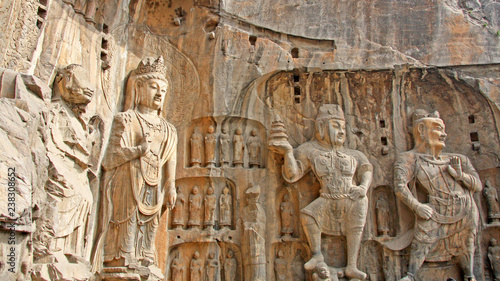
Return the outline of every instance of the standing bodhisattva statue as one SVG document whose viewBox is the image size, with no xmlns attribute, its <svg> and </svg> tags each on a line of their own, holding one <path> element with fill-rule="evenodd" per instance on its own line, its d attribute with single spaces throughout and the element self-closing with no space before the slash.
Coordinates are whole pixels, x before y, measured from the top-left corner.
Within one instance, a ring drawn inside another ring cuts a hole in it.
<svg viewBox="0 0 500 281">
<path fill-rule="evenodd" d="M 327 104 L 321 106 L 316 119 L 314 138 L 294 149 L 286 139 L 271 139 L 269 145 L 270 149 L 284 156 L 283 175 L 287 182 L 296 182 L 311 170 L 317 178 L 321 185 L 320 197 L 301 210 L 301 222 L 312 252 L 312 258 L 303 266 L 308 270 L 314 270 L 324 259 L 321 249 L 321 234 L 336 235 L 345 235 L 347 239 L 347 267 L 344 272 L 346 276 L 351 278 L 366 279 L 366 274 L 357 269 L 357 260 L 361 242 L 361 238 L 367 215 L 368 201 L 366 194 L 372 179 L 372 166 L 364 154 L 358 151 L 349 149 L 343 147 L 346 136 L 345 131 L 345 121 L 343 111 L 339 105 Z"/>
<path fill-rule="evenodd" d="M 412 115 L 413 133 L 415 144 L 413 150 L 399 154 L 395 164 L 394 177 L 395 191 L 398 198 L 404 202 L 415 214 L 416 219 L 407 276 L 401 280 L 417 280 L 416 276 L 424 261 L 441 262 L 457 257 L 464 272 L 464 280 L 470 281 L 475 279 L 473 273 L 473 267 L 474 247 L 479 218 L 478 211 L 473 198 L 473 193 L 481 190 L 482 186 L 479 176 L 467 157 L 459 154 L 440 153 L 445 146 L 445 125 L 438 112 L 430 113 L 423 110 L 418 110 Z"/>
<path fill-rule="evenodd" d="M 175 176 L 177 141 L 176 128 L 161 117 L 160 113 L 167 90 L 166 69 L 161 56 L 157 59 L 147 58 L 142 60 L 136 70 L 131 73 L 127 87 L 129 110 L 125 102 L 125 112 L 119 113 L 114 117 L 109 144 L 102 164 L 105 170 L 103 208 L 103 216 L 104 230 L 102 234 L 103 260 L 105 266 L 125 266 L 132 269 L 141 266 L 147 267 L 155 263 L 155 236 L 158 229 L 160 216 L 165 207 L 172 208 L 176 201 Z"/>
</svg>

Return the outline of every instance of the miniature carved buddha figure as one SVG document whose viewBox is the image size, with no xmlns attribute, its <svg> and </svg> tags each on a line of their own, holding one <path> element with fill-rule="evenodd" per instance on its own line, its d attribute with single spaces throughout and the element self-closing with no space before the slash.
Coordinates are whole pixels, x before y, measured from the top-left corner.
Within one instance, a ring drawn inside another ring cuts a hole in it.
<svg viewBox="0 0 500 281">
<path fill-rule="evenodd" d="M 199 194 L 199 190 L 197 186 L 194 186 L 192 190 L 192 194 L 190 194 L 189 199 L 189 218 L 188 225 L 189 227 L 200 228 L 201 226 L 202 214 L 202 203 L 203 203 L 201 194 Z"/>
<path fill-rule="evenodd" d="M 233 137 L 233 163 L 235 167 L 243 167 L 244 146 L 244 140 L 242 134 L 242 130 L 241 128 L 237 128 Z"/>
<path fill-rule="evenodd" d="M 261 142 L 258 136 L 257 135 L 257 131 L 256 129 L 252 129 L 247 145 L 249 153 L 249 162 L 250 168 L 259 168 L 261 164 Z"/>
<path fill-rule="evenodd" d="M 325 260 L 321 250 L 321 237 L 322 233 L 330 235 L 345 235 L 347 239 L 347 266 L 344 274 L 350 278 L 366 279 L 366 274 L 357 269 L 357 260 L 361 242 L 361 237 L 367 216 L 368 202 L 366 195 L 372 179 L 372 166 L 364 154 L 358 151 L 342 147 L 345 141 L 345 120 L 341 106 L 328 104 L 320 106 L 315 125 L 315 132 L 313 140 L 307 142 L 294 149 L 285 138 L 271 140 L 269 144 L 270 149 L 284 156 L 283 175 L 286 181 L 292 183 L 297 181 L 312 170 L 319 181 L 321 186 L 320 197 L 301 210 L 301 222 L 312 252 L 312 258 L 303 266 L 308 270 L 313 270 Z"/>
<path fill-rule="evenodd" d="M 230 158 L 230 150 L 231 140 L 229 134 L 227 133 L 227 129 L 224 125 L 221 129 L 221 133 L 219 137 L 220 143 L 219 151 L 220 159 L 220 163 L 222 167 L 228 166 L 229 164 Z"/>
<path fill-rule="evenodd" d="M 205 280 L 211 280 L 216 281 L 220 280 L 219 273 L 219 263 L 216 257 L 214 252 L 210 252 L 208 256 L 207 262 L 206 265 L 206 275 L 207 279 Z"/>
<path fill-rule="evenodd" d="M 390 216 L 389 211 L 389 205 L 385 195 L 382 194 L 377 200 L 376 205 L 377 228 L 379 235 L 386 236 L 388 236 L 389 230 L 389 220 Z"/>
<path fill-rule="evenodd" d="M 215 222 L 215 215 L 214 217 L 216 206 L 216 196 L 214 193 L 214 188 L 210 185 L 205 196 L 204 201 L 204 205 L 205 219 L 204 224 L 207 229 L 213 229 Z"/>
<path fill-rule="evenodd" d="M 200 127 L 195 127 L 192 135 L 190 140 L 191 144 L 191 158 L 190 163 L 192 167 L 199 167 L 202 165 L 203 143 L 203 134 L 202 136 Z"/>
<path fill-rule="evenodd" d="M 445 146 L 446 135 L 444 123 L 437 112 L 429 113 L 424 110 L 417 110 L 412 115 L 413 135 L 416 144 L 412 150 L 398 155 L 394 170 L 394 181 L 396 194 L 415 214 L 416 219 L 408 269 L 408 275 L 401 280 L 417 280 L 416 276 L 424 261 L 443 262 L 457 256 L 464 273 L 464 280 L 475 280 L 473 273 L 474 244 L 479 218 L 478 210 L 473 198 L 473 193 L 482 189 L 482 184 L 476 171 L 466 156 L 452 153 L 440 153 Z M 424 191 L 429 202 L 420 202 L 417 193 Z"/>
<path fill-rule="evenodd" d="M 183 277 L 184 267 L 182 260 L 179 255 L 178 253 L 175 258 L 173 260 L 171 266 L 171 280 L 174 281 L 183 281 Z"/>
<path fill-rule="evenodd" d="M 191 281 L 203 281 L 202 279 L 203 265 L 201 260 L 200 259 L 200 255 L 198 251 L 197 250 L 194 254 L 190 264 L 190 273 Z"/>
<path fill-rule="evenodd" d="M 57 251 L 77 255 L 86 258 L 84 241 L 86 236 L 87 224 L 93 201 L 93 197 L 90 189 L 88 175 L 91 146 L 88 121 L 83 116 L 94 92 L 88 81 L 88 72 L 79 65 L 69 65 L 60 71 L 56 78 L 54 86 L 54 96 L 50 111 L 48 126 L 50 130 L 49 139 L 47 143 L 47 154 L 50 164 L 48 173 L 49 177 L 45 189 L 47 193 L 47 207 L 43 216 L 41 231 L 52 229 L 46 233 L 37 233 L 35 237 L 50 237 L 49 241 L 44 242 L 34 238 L 36 258 Z"/>
<path fill-rule="evenodd" d="M 490 245 L 488 248 L 488 258 L 491 266 L 491 270 L 493 271 L 494 281 L 500 280 L 500 247 L 496 239 L 492 238 L 490 241 Z"/>
<path fill-rule="evenodd" d="M 176 228 L 180 229 L 185 225 L 184 216 L 184 211 L 185 197 L 183 193 L 181 191 L 179 185 L 177 188 L 177 197 L 175 205 L 173 209 L 172 210 L 172 226 Z"/>
<path fill-rule="evenodd" d="M 283 236 L 289 237 L 293 234 L 294 208 L 293 204 L 290 200 L 290 196 L 287 192 L 283 197 L 283 201 L 280 206 L 281 212 L 281 232 Z"/>
<path fill-rule="evenodd" d="M 229 250 L 228 250 L 226 258 L 224 264 L 224 273 L 225 281 L 232 281 L 236 280 L 237 262 L 235 258 L 234 259 L 234 255 L 233 251 Z"/>
<path fill-rule="evenodd" d="M 284 258 L 284 254 L 282 250 L 278 250 L 277 256 L 274 262 L 275 273 L 276 279 L 278 281 L 283 281 L 287 280 L 287 275 L 288 267 L 286 259 Z"/>
<path fill-rule="evenodd" d="M 498 198 L 498 194 L 496 189 L 494 185 L 493 187 L 491 183 L 488 179 L 485 184 L 485 187 L 483 191 L 486 201 L 488 209 L 488 219 L 489 217 L 491 223 L 496 224 L 500 224 L 500 207 Z"/>
<path fill-rule="evenodd" d="M 105 227 L 102 234 L 104 249 L 103 258 L 106 266 L 127 266 L 134 269 L 141 265 L 147 267 L 155 263 L 155 239 L 162 210 L 169 209 L 176 203 L 175 176 L 177 141 L 177 135 L 175 127 L 166 121 L 160 114 L 167 89 L 166 70 L 162 56 L 157 59 L 151 58 L 143 59 L 136 70 L 131 73 L 127 87 L 126 111 L 115 115 L 107 150 L 102 164 L 105 170 L 104 183 L 104 206 L 103 221 Z"/>
<path fill-rule="evenodd" d="M 219 224 L 222 228 L 226 227 L 230 227 L 232 222 L 232 197 L 229 193 L 229 187 L 225 186 L 221 195 L 219 199 L 219 207 L 220 213 L 219 220 Z"/>
<path fill-rule="evenodd" d="M 305 280 L 305 273 L 303 265 L 304 265 L 304 260 L 302 256 L 302 252 L 299 248 L 296 253 L 295 257 L 292 263 L 292 280 L 295 281 L 301 281 Z"/>
<path fill-rule="evenodd" d="M 216 147 L 216 140 L 217 142 L 216 136 L 214 132 L 215 130 L 213 125 L 209 126 L 207 134 L 205 136 L 205 149 L 206 163 L 207 167 L 215 167 L 216 159 L 215 151 Z"/>
</svg>

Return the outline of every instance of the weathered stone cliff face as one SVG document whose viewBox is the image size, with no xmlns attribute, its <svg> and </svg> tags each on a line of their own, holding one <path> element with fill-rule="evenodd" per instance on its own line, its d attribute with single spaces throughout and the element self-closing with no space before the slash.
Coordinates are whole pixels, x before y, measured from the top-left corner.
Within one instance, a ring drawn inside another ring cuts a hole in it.
<svg viewBox="0 0 500 281">
<path fill-rule="evenodd" d="M 363 152 L 373 168 L 373 179 L 366 193 L 368 200 L 358 263 L 359 269 L 368 274 L 369 280 L 398 280 L 405 276 L 412 256 L 411 248 L 401 246 L 413 238 L 403 235 L 413 228 L 416 214 L 395 194 L 394 167 L 398 155 L 415 147 L 412 116 L 416 110 L 439 111 L 448 135 L 444 151 L 465 155 L 478 172 L 479 179 L 500 193 L 500 3 L 494 0 L 255 0 L 37 0 L 7 0 L 0 3 L 0 22 L 5 29 L 0 35 L 0 107 L 0 142 L 4 148 L 0 154 L 0 255 L 0 274 L 22 275 L 35 280 L 58 280 L 98 278 L 138 278 L 144 280 L 200 280 L 194 272 L 200 271 L 211 280 L 323 280 L 319 271 L 303 269 L 313 254 L 301 217 L 301 210 L 324 193 L 324 181 L 315 170 L 290 184 L 283 176 L 284 158 L 267 146 L 270 139 L 286 139 L 294 149 L 316 137 L 316 118 L 323 104 L 339 104 L 345 117 L 345 147 Z M 177 199 L 174 210 L 162 209 L 156 239 L 155 268 L 145 265 L 103 264 L 100 260 L 99 232 L 106 227 L 106 174 L 101 165 L 112 134 L 113 117 L 137 100 L 129 94 L 135 83 L 129 79 L 143 57 L 163 57 L 169 89 L 159 114 L 176 128 L 178 137 L 176 175 Z M 472 195 L 480 217 L 474 242 L 474 273 L 477 280 L 495 280 L 500 272 L 500 262 L 488 254 L 496 249 L 489 241 L 500 238 L 499 214 L 494 211 L 495 198 L 478 191 Z M 322 253 L 334 280 L 345 278 L 348 256 L 345 232 L 322 236 Z M 464 280 L 463 270 L 455 260 L 426 261 L 418 273 L 419 280 Z M 9 179 L 6 174 L 9 167 L 17 168 L 16 212 L 8 214 Z M 74 95 L 87 90 L 94 92 L 91 100 L 84 103 L 65 97 L 57 86 L 64 81 L 77 86 L 64 88 Z M 80 64 L 85 73 L 74 73 L 66 81 L 62 72 L 71 64 Z M 13 265 L 8 264 L 11 247 L 7 240 L 12 231 L 17 235 Z M 200 203 L 202 210 L 213 210 L 196 218 L 192 201 Z M 73 227 L 71 233 L 57 230 L 62 224 Z M 79 218 L 57 220 L 72 211 Z M 195 186 L 203 199 L 199 202 L 193 191 Z M 448 208 L 458 208 L 455 200 Z"/>
</svg>

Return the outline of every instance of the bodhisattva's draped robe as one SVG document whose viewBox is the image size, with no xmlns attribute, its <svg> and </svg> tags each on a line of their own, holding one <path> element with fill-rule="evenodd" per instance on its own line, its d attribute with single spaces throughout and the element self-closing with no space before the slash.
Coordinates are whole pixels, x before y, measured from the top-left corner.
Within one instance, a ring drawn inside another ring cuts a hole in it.
<svg viewBox="0 0 500 281">
<path fill-rule="evenodd" d="M 169 187 L 175 179 L 175 169 L 177 138 L 175 127 L 160 117 L 160 123 L 148 122 L 146 117 L 135 111 L 129 110 L 115 116 L 109 143 L 103 162 L 103 166 L 105 170 L 103 207 L 103 217 L 104 227 L 102 245 L 104 249 L 103 256 L 103 262 L 124 257 L 126 265 L 133 261 L 127 260 L 131 254 L 138 260 L 147 257 L 154 259 L 154 239 L 158 225 L 160 215 L 167 191 L 164 187 Z M 149 152 L 143 155 L 139 146 L 143 141 L 146 133 L 151 141 L 151 148 Z"/>
</svg>

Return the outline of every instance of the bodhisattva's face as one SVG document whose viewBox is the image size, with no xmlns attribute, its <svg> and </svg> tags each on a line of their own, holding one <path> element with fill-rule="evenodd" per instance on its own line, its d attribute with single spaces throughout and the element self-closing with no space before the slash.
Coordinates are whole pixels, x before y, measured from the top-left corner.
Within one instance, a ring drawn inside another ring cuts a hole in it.
<svg viewBox="0 0 500 281">
<path fill-rule="evenodd" d="M 436 118 L 428 118 L 423 121 L 424 126 L 423 135 L 423 141 L 430 147 L 441 149 L 445 146 L 445 140 L 447 135 L 445 132 L 445 125 L 442 119 Z"/>
<path fill-rule="evenodd" d="M 140 84 L 139 87 L 139 93 L 138 93 L 141 97 L 139 104 L 145 107 L 157 110 L 161 108 L 165 96 L 167 91 L 167 84 L 165 81 L 158 79 L 150 79 Z"/>
<path fill-rule="evenodd" d="M 212 134 L 214 131 L 214 127 L 212 126 L 211 125 L 208 129 L 208 133 Z"/>
<path fill-rule="evenodd" d="M 342 146 L 345 141 L 345 121 L 337 119 L 331 119 L 327 121 L 326 122 L 326 133 L 330 140 L 332 145 L 337 146 Z"/>
</svg>

